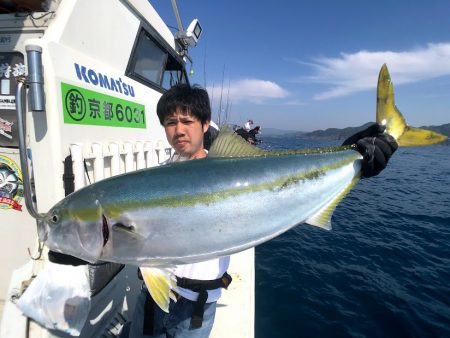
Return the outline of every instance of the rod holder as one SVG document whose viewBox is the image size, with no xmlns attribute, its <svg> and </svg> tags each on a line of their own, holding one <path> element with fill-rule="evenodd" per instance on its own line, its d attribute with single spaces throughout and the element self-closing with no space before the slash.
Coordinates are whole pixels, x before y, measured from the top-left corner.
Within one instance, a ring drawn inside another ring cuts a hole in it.
<svg viewBox="0 0 450 338">
<path fill-rule="evenodd" d="M 43 89 L 44 81 L 42 67 L 42 47 L 35 45 L 27 45 L 26 48 L 28 69 L 28 73 L 27 84 L 29 85 L 30 103 L 30 107 L 32 111 L 45 111 L 45 106 L 44 87 Z"/>
<path fill-rule="evenodd" d="M 42 218 L 42 215 L 40 215 L 34 205 L 33 200 L 31 185 L 30 173 L 29 171 L 28 160 L 26 144 L 26 122 L 25 99 L 25 93 L 24 86 L 25 78 L 19 79 L 17 88 L 16 93 L 16 114 L 17 120 L 19 141 L 20 159 L 25 200 L 25 204 L 30 215 L 36 219 Z"/>
</svg>

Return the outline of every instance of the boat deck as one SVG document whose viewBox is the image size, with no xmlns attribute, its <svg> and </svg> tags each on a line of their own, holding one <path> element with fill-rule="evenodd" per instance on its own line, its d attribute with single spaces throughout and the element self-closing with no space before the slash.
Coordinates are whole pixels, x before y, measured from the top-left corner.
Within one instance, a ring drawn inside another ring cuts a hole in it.
<svg viewBox="0 0 450 338">
<path fill-rule="evenodd" d="M 238 253 L 231 256 L 230 265 L 228 271 L 233 279 L 231 284 L 228 289 L 222 292 L 222 297 L 218 300 L 216 316 L 211 336 L 211 338 L 223 338 L 227 337 L 244 338 L 254 338 L 254 320 L 255 296 L 254 287 L 255 275 L 254 271 L 255 253 L 254 247 L 243 252 Z"/>
</svg>

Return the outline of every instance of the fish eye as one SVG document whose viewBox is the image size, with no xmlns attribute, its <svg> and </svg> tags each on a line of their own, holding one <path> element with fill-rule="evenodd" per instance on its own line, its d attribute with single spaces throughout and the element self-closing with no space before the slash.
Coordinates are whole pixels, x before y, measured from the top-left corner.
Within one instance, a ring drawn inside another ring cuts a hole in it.
<svg viewBox="0 0 450 338">
<path fill-rule="evenodd" d="M 53 223 L 57 223 L 59 220 L 59 216 L 57 214 L 53 214 L 51 218 L 51 220 Z"/>
</svg>

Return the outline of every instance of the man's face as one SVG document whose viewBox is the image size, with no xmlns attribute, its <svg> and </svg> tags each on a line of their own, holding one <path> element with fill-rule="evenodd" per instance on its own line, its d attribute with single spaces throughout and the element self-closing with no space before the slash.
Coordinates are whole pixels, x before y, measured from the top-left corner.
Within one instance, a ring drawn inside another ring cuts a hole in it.
<svg viewBox="0 0 450 338">
<path fill-rule="evenodd" d="M 203 137 L 209 126 L 209 122 L 202 125 L 201 121 L 197 118 L 189 113 L 178 110 L 175 113 L 166 117 L 163 123 L 165 130 L 167 139 L 169 143 L 176 151 L 176 152 L 189 159 L 205 157 L 205 154 L 203 146 Z"/>
</svg>

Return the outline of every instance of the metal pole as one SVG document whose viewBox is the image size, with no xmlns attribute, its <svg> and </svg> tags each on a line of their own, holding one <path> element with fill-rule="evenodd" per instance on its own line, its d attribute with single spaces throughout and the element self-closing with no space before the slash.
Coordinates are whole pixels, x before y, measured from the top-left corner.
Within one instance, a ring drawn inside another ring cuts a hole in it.
<svg viewBox="0 0 450 338">
<path fill-rule="evenodd" d="M 24 86 L 25 79 L 23 78 L 19 80 L 16 93 L 16 110 L 19 140 L 20 163 L 21 165 L 23 186 L 24 190 L 25 204 L 27 209 L 31 216 L 36 219 L 40 219 L 44 216 L 38 213 L 34 206 L 33 201 L 31 189 L 31 183 L 29 171 L 26 144 L 26 116 L 24 111 L 25 101 L 25 97 L 23 88 Z"/>
<path fill-rule="evenodd" d="M 184 31 L 183 26 L 179 12 L 176 0 L 171 0 L 174 13 L 175 14 L 178 26 L 178 29 L 180 33 Z"/>
</svg>

